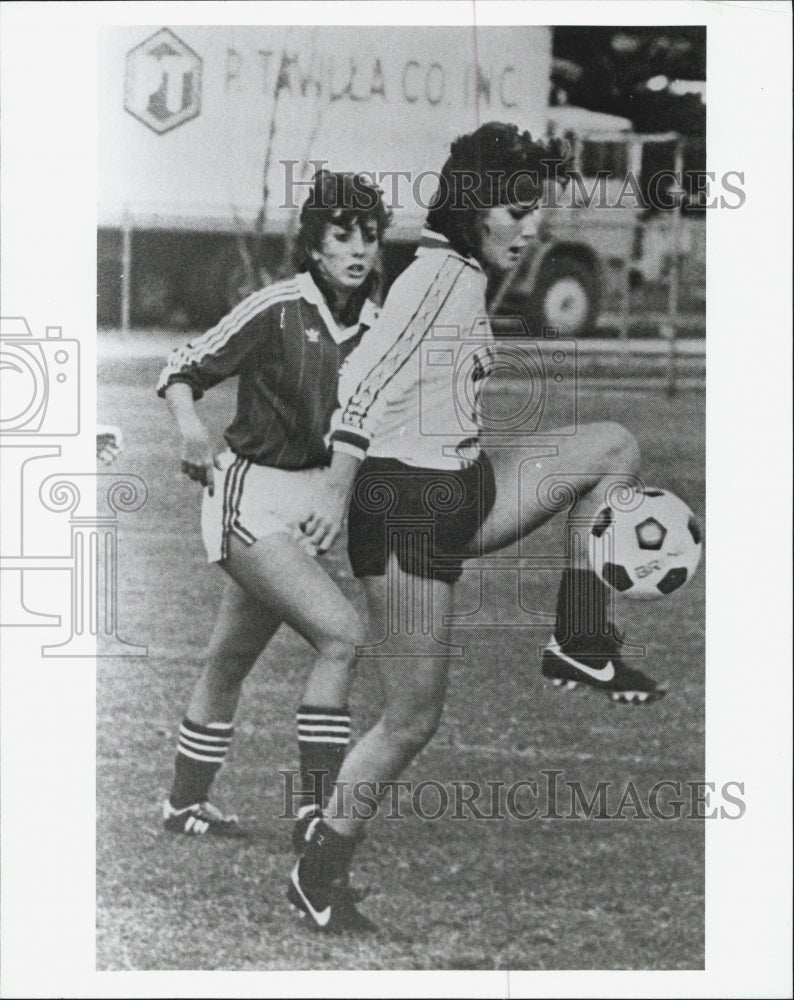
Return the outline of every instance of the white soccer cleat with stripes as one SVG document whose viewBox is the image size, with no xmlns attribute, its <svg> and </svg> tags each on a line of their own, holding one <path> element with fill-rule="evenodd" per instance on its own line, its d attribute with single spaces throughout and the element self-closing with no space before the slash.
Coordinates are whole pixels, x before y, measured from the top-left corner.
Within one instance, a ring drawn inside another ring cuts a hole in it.
<svg viewBox="0 0 794 1000">
<path fill-rule="evenodd" d="M 163 805 L 163 819 L 165 829 L 170 832 L 191 836 L 204 836 L 234 838 L 244 838 L 248 834 L 240 828 L 238 817 L 232 814 L 226 815 L 210 802 L 196 803 L 178 810 L 173 807 L 167 798 Z"/>
</svg>

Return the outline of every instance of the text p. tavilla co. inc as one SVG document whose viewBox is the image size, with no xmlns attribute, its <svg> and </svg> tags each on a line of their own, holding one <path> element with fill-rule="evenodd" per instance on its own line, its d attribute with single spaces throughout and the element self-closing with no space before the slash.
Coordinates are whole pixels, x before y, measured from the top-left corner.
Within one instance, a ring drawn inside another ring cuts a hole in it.
<svg viewBox="0 0 794 1000">
<path fill-rule="evenodd" d="M 733 780 L 718 783 L 702 780 L 660 779 L 646 786 L 634 781 L 603 780 L 590 784 L 567 778 L 562 770 L 546 769 L 536 775 L 513 781 L 491 780 L 480 782 L 469 780 L 438 781 L 431 779 L 378 782 L 339 783 L 325 811 L 328 817 L 372 818 L 378 810 L 387 821 L 413 816 L 423 820 L 605 820 L 666 821 L 688 819 L 741 819 L 746 811 L 744 782 Z M 294 819 L 303 800 L 295 771 L 283 770 L 283 811 L 280 818 Z"/>
</svg>

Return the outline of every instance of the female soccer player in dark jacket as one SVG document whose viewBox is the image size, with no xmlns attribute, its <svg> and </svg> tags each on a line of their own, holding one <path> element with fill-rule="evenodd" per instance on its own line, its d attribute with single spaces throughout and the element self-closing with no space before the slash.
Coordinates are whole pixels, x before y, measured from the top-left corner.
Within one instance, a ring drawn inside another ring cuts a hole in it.
<svg viewBox="0 0 794 1000">
<path fill-rule="evenodd" d="M 332 421 L 333 461 L 318 514 L 306 524 L 310 535 L 328 544 L 349 500 L 348 537 L 351 566 L 363 583 L 381 646 L 370 651 L 380 669 L 386 701 L 381 718 L 346 756 L 331 805 L 305 829 L 304 850 L 290 877 L 289 900 L 321 929 L 365 931 L 371 924 L 356 908 L 346 881 L 353 852 L 368 813 L 348 793 L 395 779 L 435 733 L 443 708 L 448 671 L 446 654 L 454 585 L 467 558 L 500 549 L 533 531 L 557 511 L 568 506 L 571 526 L 593 517 L 606 492 L 635 474 L 640 456 L 633 435 L 615 423 L 548 428 L 521 436 L 514 427 L 484 422 L 479 399 L 494 356 L 485 298 L 487 278 L 512 269 L 535 228 L 544 182 L 565 170 L 561 150 L 535 141 L 512 125 L 489 123 L 453 143 L 415 260 L 392 286 L 381 315 L 377 337 L 365 338 L 343 377 L 342 406 Z M 572 559 L 559 588 L 556 631 L 543 656 L 543 674 L 562 687 L 589 684 L 621 702 L 650 701 L 664 693 L 653 680 L 623 661 L 604 586 L 580 559 Z"/>
<path fill-rule="evenodd" d="M 322 802 L 322 792 L 335 778 L 349 740 L 348 671 L 362 633 L 358 615 L 314 557 L 328 546 L 305 535 L 305 522 L 316 507 L 314 496 L 327 473 L 329 420 L 336 407 L 339 369 L 378 315 L 369 296 L 376 279 L 373 268 L 389 215 L 380 192 L 360 175 L 319 172 L 301 215 L 300 242 L 306 269 L 249 296 L 205 335 L 174 351 L 160 377 L 158 391 L 167 400 L 182 436 L 181 471 L 204 486 L 202 532 L 209 562 L 217 562 L 228 576 L 203 672 L 197 682 L 180 728 L 173 785 L 163 810 L 166 829 L 191 835 L 239 835 L 237 816 L 224 815 L 208 801 L 210 786 L 228 751 L 243 680 L 282 622 L 289 624 L 313 646 L 317 655 L 297 717 L 301 770 L 307 809 Z M 236 416 L 225 432 L 227 449 L 218 455 L 194 405 L 206 390 L 233 375 L 239 376 Z"/>
</svg>

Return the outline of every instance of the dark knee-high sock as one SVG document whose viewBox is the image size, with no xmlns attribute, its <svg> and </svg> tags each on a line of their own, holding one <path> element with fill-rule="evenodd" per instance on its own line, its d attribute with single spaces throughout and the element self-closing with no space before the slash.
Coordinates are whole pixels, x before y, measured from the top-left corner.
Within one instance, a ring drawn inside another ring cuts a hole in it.
<svg viewBox="0 0 794 1000">
<path fill-rule="evenodd" d="M 329 886 L 335 882 L 346 882 L 357 844 L 359 838 L 343 836 L 331 829 L 322 818 L 316 818 L 309 827 L 307 846 L 299 862 L 300 877 L 315 885 Z"/>
<path fill-rule="evenodd" d="M 326 707 L 302 704 L 296 713 L 299 749 L 301 784 L 301 805 L 315 805 L 322 809 L 330 796 L 332 787 L 338 776 L 350 739 L 351 721 L 348 707 Z"/>
<path fill-rule="evenodd" d="M 568 652 L 603 654 L 607 655 L 614 650 L 618 637 L 612 614 L 614 596 L 591 569 L 566 569 L 563 573 L 558 594 L 557 609 L 557 626 L 555 636 L 559 644 Z"/>
<path fill-rule="evenodd" d="M 208 725 L 200 725 L 186 718 L 181 723 L 176 756 L 174 781 L 169 799 L 173 808 L 180 809 L 207 800 L 210 787 L 227 754 L 233 736 L 233 726 L 228 723 L 212 723 Z"/>
</svg>

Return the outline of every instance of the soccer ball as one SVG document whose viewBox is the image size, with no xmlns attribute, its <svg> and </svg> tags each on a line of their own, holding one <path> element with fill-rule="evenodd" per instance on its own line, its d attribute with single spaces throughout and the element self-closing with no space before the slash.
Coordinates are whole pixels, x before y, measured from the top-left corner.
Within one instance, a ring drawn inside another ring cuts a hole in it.
<svg viewBox="0 0 794 1000">
<path fill-rule="evenodd" d="M 621 510 L 606 504 L 598 510 L 588 536 L 588 558 L 591 567 L 608 586 L 630 599 L 643 600 L 656 599 L 679 589 L 690 580 L 699 563 L 702 552 L 701 529 L 692 511 L 683 501 L 671 493 L 657 489 L 637 490 L 639 502 L 632 511 Z"/>
</svg>

